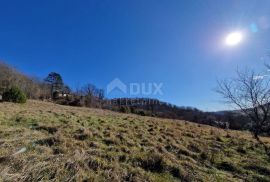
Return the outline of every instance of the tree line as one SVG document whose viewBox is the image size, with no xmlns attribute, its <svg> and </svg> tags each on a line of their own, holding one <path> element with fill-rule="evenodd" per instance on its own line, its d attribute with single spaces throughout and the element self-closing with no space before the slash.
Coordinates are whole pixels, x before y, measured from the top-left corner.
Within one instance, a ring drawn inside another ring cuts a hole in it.
<svg viewBox="0 0 270 182">
<path fill-rule="evenodd" d="M 31 77 L 24 74 L 15 69 L 4 62 L 0 62 L 0 95 L 3 96 L 7 93 L 10 93 L 10 90 L 19 90 L 25 95 L 27 99 L 45 100 L 52 101 L 59 104 L 69 105 L 76 106 L 97 107 L 101 108 L 103 103 L 104 95 L 104 91 L 101 89 L 99 89 L 92 84 L 86 84 L 82 87 L 78 88 L 74 91 L 65 83 L 62 77 L 59 73 L 53 72 L 49 73 L 47 77 L 43 79 L 39 79 L 35 77 Z"/>
</svg>

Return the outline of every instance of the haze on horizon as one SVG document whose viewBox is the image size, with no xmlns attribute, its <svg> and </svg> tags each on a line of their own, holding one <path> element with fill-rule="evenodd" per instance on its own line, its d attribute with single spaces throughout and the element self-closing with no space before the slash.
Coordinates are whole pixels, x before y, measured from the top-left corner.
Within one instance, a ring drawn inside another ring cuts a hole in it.
<svg viewBox="0 0 270 182">
<path fill-rule="evenodd" d="M 0 59 L 30 75 L 35 75 L 42 79 L 51 71 L 59 72 L 63 77 L 66 83 L 74 87 L 90 82 L 104 89 L 113 79 L 118 78 L 126 84 L 135 83 L 163 83 L 162 95 L 146 95 L 150 97 L 155 98 L 181 106 L 192 106 L 203 110 L 212 111 L 228 109 L 228 106 L 221 102 L 221 97 L 212 90 L 216 87 L 216 80 L 234 77 L 236 69 L 250 68 L 267 73 L 264 67 L 264 62 L 270 62 L 268 56 L 270 49 L 270 1 L 242 0 L 214 1 L 210 0 L 202 1 L 136 1 L 112 1 L 104 0 L 82 1 L 78 2 L 74 1 L 21 1 L 2 1 L 0 8 Z M 129 95 L 118 92 L 114 92 L 107 97 L 124 97 Z M 145 97 L 141 93 L 135 97 Z"/>
</svg>

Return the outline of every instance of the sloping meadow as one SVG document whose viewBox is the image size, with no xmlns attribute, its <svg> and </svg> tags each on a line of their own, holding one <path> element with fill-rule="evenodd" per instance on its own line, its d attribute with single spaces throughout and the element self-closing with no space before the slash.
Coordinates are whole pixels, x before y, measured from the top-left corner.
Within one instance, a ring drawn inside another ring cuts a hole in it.
<svg viewBox="0 0 270 182">
<path fill-rule="evenodd" d="M 249 132 L 243 132 L 219 129 L 204 125 L 199 125 L 185 121 L 162 119 L 117 113 L 103 110 L 62 106 L 46 102 L 30 101 L 25 104 L 0 103 L 0 179 L 4 181 L 118 181 L 221 181 L 270 181 L 270 161 L 263 149 L 252 137 Z M 269 138 L 263 138 L 264 142 L 270 142 Z"/>
</svg>

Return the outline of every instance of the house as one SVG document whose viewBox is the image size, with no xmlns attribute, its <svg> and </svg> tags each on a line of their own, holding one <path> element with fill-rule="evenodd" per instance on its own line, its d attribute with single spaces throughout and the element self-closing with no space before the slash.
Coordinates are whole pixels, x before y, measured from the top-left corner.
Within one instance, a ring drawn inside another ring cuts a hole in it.
<svg viewBox="0 0 270 182">
<path fill-rule="evenodd" d="M 63 91 L 62 92 L 56 91 L 53 93 L 53 97 L 54 99 L 67 98 L 71 96 L 72 95 Z"/>
</svg>

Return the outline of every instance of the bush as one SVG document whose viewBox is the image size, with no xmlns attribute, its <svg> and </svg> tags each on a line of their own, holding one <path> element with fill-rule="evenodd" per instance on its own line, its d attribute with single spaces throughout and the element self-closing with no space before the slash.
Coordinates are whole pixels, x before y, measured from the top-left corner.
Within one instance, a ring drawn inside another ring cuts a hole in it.
<svg viewBox="0 0 270 182">
<path fill-rule="evenodd" d="M 143 111 L 141 110 L 136 113 L 142 116 L 146 116 L 146 113 Z"/>
<path fill-rule="evenodd" d="M 27 99 L 25 93 L 21 92 L 23 91 L 17 87 L 13 87 L 7 91 L 3 93 L 3 100 L 8 102 L 21 103 L 25 103 Z"/>
<path fill-rule="evenodd" d="M 128 107 L 121 106 L 119 110 L 120 112 L 125 113 L 130 113 L 130 108 Z"/>
</svg>

